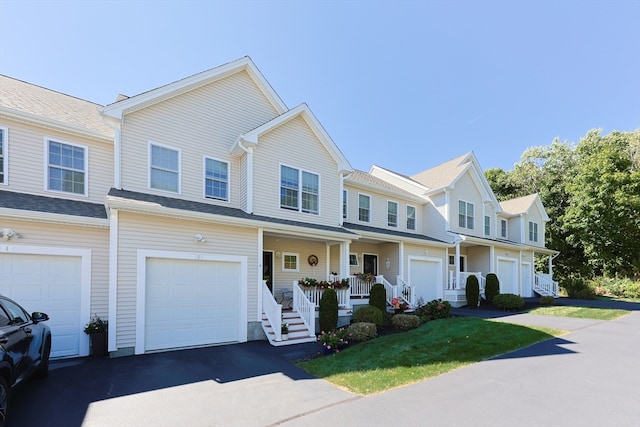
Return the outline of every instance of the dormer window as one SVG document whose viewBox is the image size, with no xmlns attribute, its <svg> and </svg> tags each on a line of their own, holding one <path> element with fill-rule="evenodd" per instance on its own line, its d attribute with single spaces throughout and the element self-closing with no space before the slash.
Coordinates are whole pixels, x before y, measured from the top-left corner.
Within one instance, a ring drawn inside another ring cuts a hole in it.
<svg viewBox="0 0 640 427">
<path fill-rule="evenodd" d="M 536 242 L 538 242 L 538 224 L 534 222 L 530 221 L 529 224 L 529 241 Z"/>
<path fill-rule="evenodd" d="M 474 228 L 474 204 L 463 201 L 459 201 L 459 227 L 468 229 L 473 230 Z"/>
</svg>

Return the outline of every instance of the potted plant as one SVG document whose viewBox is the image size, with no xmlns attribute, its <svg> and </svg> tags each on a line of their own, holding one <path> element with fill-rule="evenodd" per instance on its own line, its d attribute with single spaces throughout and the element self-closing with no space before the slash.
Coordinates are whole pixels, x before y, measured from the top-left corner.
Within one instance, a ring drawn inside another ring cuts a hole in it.
<svg viewBox="0 0 640 427">
<path fill-rule="evenodd" d="M 84 332 L 89 335 L 91 343 L 92 355 L 95 356 L 102 356 L 106 355 L 107 345 L 107 337 L 108 321 L 103 320 L 96 314 L 94 314 L 84 328 Z"/>
<path fill-rule="evenodd" d="M 289 326 L 287 323 L 283 322 L 281 325 L 281 336 L 282 340 L 288 340 L 288 334 Z"/>
</svg>

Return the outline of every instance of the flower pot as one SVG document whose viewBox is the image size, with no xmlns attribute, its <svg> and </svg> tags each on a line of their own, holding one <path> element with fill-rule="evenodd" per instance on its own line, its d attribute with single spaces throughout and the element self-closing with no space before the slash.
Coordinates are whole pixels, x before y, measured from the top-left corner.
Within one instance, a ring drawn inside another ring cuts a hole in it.
<svg viewBox="0 0 640 427">
<path fill-rule="evenodd" d="M 97 332 L 95 333 L 89 334 L 91 345 L 91 354 L 95 357 L 102 357 L 106 355 L 107 351 L 107 332 Z"/>
<path fill-rule="evenodd" d="M 282 340 L 284 341 L 288 340 L 288 333 L 282 333 L 281 336 Z"/>
</svg>

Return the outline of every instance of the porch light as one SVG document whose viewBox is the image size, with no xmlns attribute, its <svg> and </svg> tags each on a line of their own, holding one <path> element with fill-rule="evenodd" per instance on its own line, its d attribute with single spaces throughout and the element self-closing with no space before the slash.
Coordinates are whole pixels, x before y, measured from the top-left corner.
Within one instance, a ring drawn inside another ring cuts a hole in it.
<svg viewBox="0 0 640 427">
<path fill-rule="evenodd" d="M 195 234 L 194 239 L 195 241 L 199 243 L 203 243 L 207 241 L 206 240 L 201 234 Z"/>
<path fill-rule="evenodd" d="M 388 269 L 389 269 L 391 265 L 391 262 L 389 258 L 386 258 L 385 265 L 387 270 Z"/>
<path fill-rule="evenodd" d="M 10 240 L 12 238 L 17 238 L 21 237 L 20 235 L 13 230 L 9 228 L 3 228 L 1 232 L 2 239 L 6 241 Z"/>
</svg>

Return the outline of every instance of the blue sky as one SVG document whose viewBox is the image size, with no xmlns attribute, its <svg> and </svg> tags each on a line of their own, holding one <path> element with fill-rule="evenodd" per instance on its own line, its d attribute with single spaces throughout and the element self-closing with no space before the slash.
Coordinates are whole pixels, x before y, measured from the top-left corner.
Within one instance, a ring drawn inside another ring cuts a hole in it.
<svg viewBox="0 0 640 427">
<path fill-rule="evenodd" d="M 290 109 L 305 101 L 355 168 L 366 170 L 373 164 L 410 175 L 472 150 L 485 170 L 496 166 L 510 171 L 527 147 L 550 144 L 556 136 L 562 141 L 576 142 L 591 129 L 630 131 L 640 129 L 640 0 L 626 0 L 394 1 L 108 1 L 0 0 L 0 73 L 101 104 L 113 102 L 118 93 L 133 95 L 245 56 L 249 55 Z"/>
</svg>

